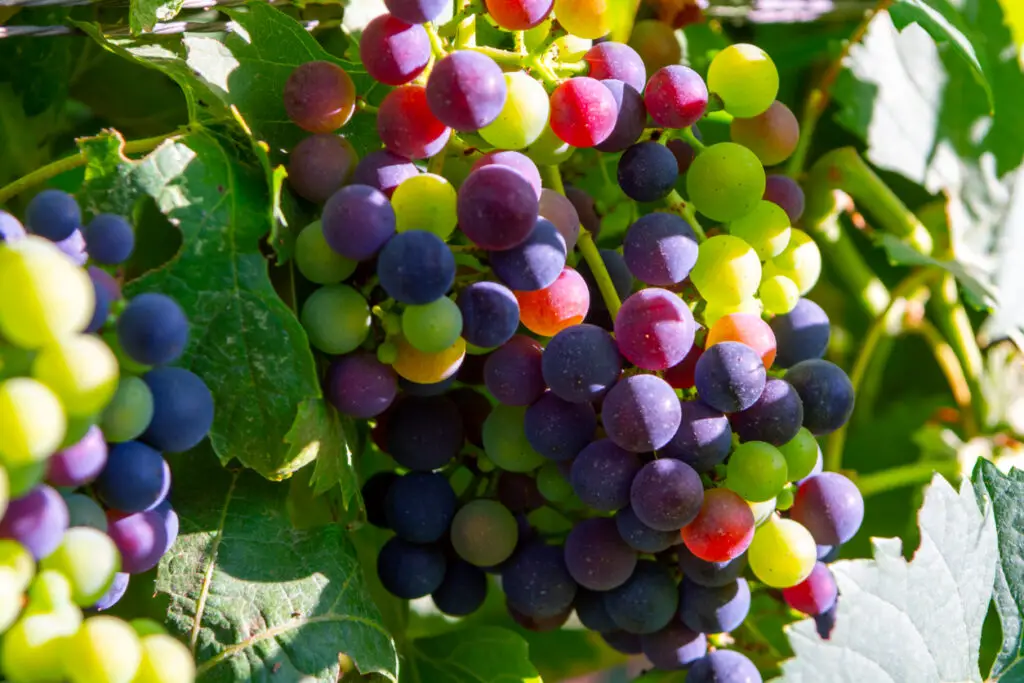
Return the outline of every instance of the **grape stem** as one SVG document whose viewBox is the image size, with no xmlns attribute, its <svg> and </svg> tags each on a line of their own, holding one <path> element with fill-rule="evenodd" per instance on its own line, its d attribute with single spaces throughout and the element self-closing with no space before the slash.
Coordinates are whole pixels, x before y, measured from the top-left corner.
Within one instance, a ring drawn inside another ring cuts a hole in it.
<svg viewBox="0 0 1024 683">
<path fill-rule="evenodd" d="M 703 152 L 707 146 L 695 136 L 692 130 L 692 127 L 688 127 L 679 131 L 679 137 L 687 142 L 698 153 Z"/>
<path fill-rule="evenodd" d="M 979 399 L 984 396 L 981 385 L 981 377 L 983 366 L 983 359 L 972 324 L 960 299 L 955 278 L 947 272 L 935 286 L 934 309 L 936 323 L 958 358 L 971 394 Z M 987 418 L 984 401 L 976 399 L 971 405 L 976 422 L 980 425 L 986 424 Z"/>
<path fill-rule="evenodd" d="M 682 198 L 677 191 L 673 189 L 667 196 L 665 200 L 668 209 L 672 212 L 684 218 L 692 227 L 698 238 L 698 242 L 702 242 L 707 239 L 706 234 L 697 217 L 693 205 Z"/>
<path fill-rule="evenodd" d="M 858 487 L 862 496 L 866 498 L 870 496 L 905 487 L 922 485 L 930 481 L 936 473 L 948 478 L 956 478 L 960 473 L 960 465 L 958 460 L 928 460 L 892 468 L 883 471 L 853 477 L 853 481 Z"/>
<path fill-rule="evenodd" d="M 431 51 L 436 61 L 442 59 L 447 55 L 447 51 L 436 27 L 431 23 L 424 24 L 424 26 L 431 44 Z"/>
</svg>

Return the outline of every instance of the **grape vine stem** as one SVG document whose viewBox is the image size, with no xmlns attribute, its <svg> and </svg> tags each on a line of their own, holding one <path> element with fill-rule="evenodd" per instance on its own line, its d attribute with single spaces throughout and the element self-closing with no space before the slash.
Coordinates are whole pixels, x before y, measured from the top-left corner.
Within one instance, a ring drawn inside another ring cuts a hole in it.
<svg viewBox="0 0 1024 683">
<path fill-rule="evenodd" d="M 706 234 L 699 221 L 696 215 L 696 211 L 691 203 L 682 198 L 677 191 L 673 189 L 666 197 L 665 201 L 668 209 L 672 212 L 684 218 L 691 226 L 697 235 L 699 243 L 707 239 Z"/>
<path fill-rule="evenodd" d="M 960 473 L 960 466 L 958 461 L 952 460 L 926 460 L 892 468 L 882 471 L 854 477 L 854 481 L 864 498 L 900 488 L 925 484 L 931 480 L 937 472 L 948 478 L 956 478 Z"/>
</svg>

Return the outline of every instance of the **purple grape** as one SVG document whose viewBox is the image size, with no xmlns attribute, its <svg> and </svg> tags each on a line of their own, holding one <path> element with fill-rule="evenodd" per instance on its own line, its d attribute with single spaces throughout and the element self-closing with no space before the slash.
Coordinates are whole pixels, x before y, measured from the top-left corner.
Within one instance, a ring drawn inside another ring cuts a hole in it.
<svg viewBox="0 0 1024 683">
<path fill-rule="evenodd" d="M 696 633 L 677 621 L 673 621 L 658 632 L 641 636 L 641 644 L 643 652 L 655 667 L 664 670 L 672 670 L 685 668 L 707 653 L 707 644 L 705 635 L 701 633 Z"/>
<path fill-rule="evenodd" d="M 679 611 L 680 618 L 687 627 L 695 631 L 712 634 L 732 631 L 744 621 L 750 609 L 751 595 L 747 581 L 742 578 L 720 587 L 705 587 L 684 578 L 680 588 Z"/>
<path fill-rule="evenodd" d="M 817 634 L 824 640 L 830 640 L 831 634 L 834 628 L 837 619 L 838 605 L 838 598 L 837 601 L 827 610 L 821 614 L 814 617 Z"/>
<path fill-rule="evenodd" d="M 478 391 L 468 387 L 460 387 L 450 392 L 447 397 L 456 404 L 462 417 L 466 440 L 480 448 L 483 448 L 482 433 L 483 425 L 492 410 L 492 406 L 488 398 Z"/>
<path fill-rule="evenodd" d="M 131 255 L 135 246 L 135 235 L 133 227 L 124 217 L 113 214 L 98 214 L 88 225 L 83 232 L 89 257 L 95 262 L 105 265 L 118 265 L 124 263 Z"/>
<path fill-rule="evenodd" d="M 681 460 L 691 466 L 699 473 L 709 472 L 717 465 L 725 461 L 732 447 L 732 433 L 729 420 L 724 414 L 708 406 L 699 400 L 681 402 L 681 419 L 680 426 L 670 442 L 659 451 L 660 456 Z"/>
<path fill-rule="evenodd" d="M 648 288 L 632 294 L 623 303 L 615 319 L 614 328 L 616 342 L 623 356 L 639 368 L 650 370 L 665 370 L 682 362 L 693 346 L 696 326 L 692 313 L 679 296 L 667 290 L 656 288 Z"/>
<path fill-rule="evenodd" d="M 554 394 L 569 402 L 592 402 L 603 396 L 616 381 L 621 373 L 621 358 L 614 339 L 604 330 L 594 325 L 582 324 L 569 327 L 556 334 L 547 344 L 542 360 L 543 378 Z"/>
<path fill-rule="evenodd" d="M 330 196 L 325 205 L 322 217 L 322 229 L 325 240 L 334 251 L 348 258 L 359 261 L 371 259 L 396 233 L 396 218 L 388 197 L 383 192 L 367 185 L 354 184 L 342 188 Z"/>
<path fill-rule="evenodd" d="M 686 683 L 762 683 L 763 680 L 755 665 L 743 654 L 730 650 L 716 650 L 693 662 L 686 677 Z"/>
<path fill-rule="evenodd" d="M 616 383 L 604 398 L 601 409 L 603 425 L 609 438 L 620 447 L 633 452 L 641 453 L 659 449 L 669 442 L 679 427 L 681 416 L 680 403 L 672 387 L 662 379 L 654 375 L 634 375 L 623 379 Z"/>
<path fill-rule="evenodd" d="M 458 192 L 458 226 L 474 244 L 483 249 L 492 250 L 510 249 L 526 241 L 533 229 L 539 214 L 539 193 L 522 174 L 508 166 L 496 164 L 479 168 L 471 173 Z"/>
<path fill-rule="evenodd" d="M 375 356 L 367 352 L 357 352 L 340 358 L 332 362 L 327 371 L 326 394 L 330 402 L 339 412 L 358 418 L 365 419 L 379 415 L 389 407 L 395 398 L 398 389 L 396 375 L 392 368 L 379 362 Z"/>
<path fill-rule="evenodd" d="M 620 80 L 606 79 L 600 82 L 613 94 L 618 110 L 615 126 L 607 138 L 595 146 L 598 151 L 609 153 L 615 153 L 624 151 L 636 142 L 642 136 L 647 120 L 647 114 L 642 95 L 635 87 Z"/>
<path fill-rule="evenodd" d="M 457 301 L 463 320 L 462 336 L 469 343 L 484 348 L 492 348 L 504 344 L 514 335 L 519 323 L 519 305 L 513 293 L 506 287 L 498 283 L 483 281 L 470 284 L 458 294 Z"/>
<path fill-rule="evenodd" d="M 611 512 L 618 510 L 629 504 L 631 487 L 635 477 L 642 467 L 642 463 L 637 455 L 622 449 L 608 439 L 601 439 L 585 447 L 573 461 L 570 473 L 570 482 L 574 491 L 583 503 L 598 511 Z"/>
<path fill-rule="evenodd" d="M 815 302 L 802 297 L 793 310 L 786 314 L 775 316 L 769 323 L 776 339 L 777 353 L 774 365 L 783 368 L 789 368 L 802 361 L 820 358 L 824 355 L 830 338 L 830 323 L 827 315 Z"/>
<path fill-rule="evenodd" d="M 626 299 L 632 291 L 634 282 L 633 276 L 626 264 L 623 256 L 616 251 L 609 249 L 601 249 L 599 252 L 620 301 Z M 578 265 L 577 270 L 587 284 L 591 300 L 590 313 L 607 312 L 607 306 L 594 278 L 588 262 L 582 259 Z"/>
<path fill-rule="evenodd" d="M 672 214 L 657 212 L 645 215 L 631 225 L 626 234 L 623 246 L 624 261 L 634 277 L 650 285 L 668 286 L 680 283 L 687 278 L 697 260 L 698 246 L 696 234 L 691 226 L 683 219 Z"/>
<path fill-rule="evenodd" d="M 639 520 L 649 527 L 662 531 L 677 531 L 689 523 L 697 516 L 703 503 L 703 486 L 700 477 L 692 467 L 678 460 L 661 458 L 644 465 L 633 480 L 630 491 L 630 503 Z"/>
<path fill-rule="evenodd" d="M 632 574 L 637 563 L 637 552 L 627 545 L 619 534 L 614 521 L 608 518 L 591 518 L 577 523 L 570 532 L 565 542 L 565 560 L 567 569 L 574 580 L 582 587 L 596 591 L 607 591 L 622 585 Z"/>
<path fill-rule="evenodd" d="M 540 493 L 534 476 L 526 474 L 502 471 L 498 477 L 497 498 L 502 504 L 514 513 L 521 514 L 527 514 L 545 505 L 545 500 Z"/>
<path fill-rule="evenodd" d="M 625 151 L 618 162 L 617 179 L 622 190 L 629 198 L 642 202 L 652 202 L 664 198 L 672 189 L 678 177 L 678 163 L 673 153 L 660 143 L 651 141 L 634 144 Z"/>
<path fill-rule="evenodd" d="M 677 548 L 678 564 L 685 577 L 690 581 L 696 584 L 708 587 L 719 587 L 727 585 L 741 577 L 747 565 L 747 557 L 745 553 L 727 562 L 709 562 L 701 559 L 692 554 L 685 545 L 679 544 Z"/>
<path fill-rule="evenodd" d="M 26 234 L 25 228 L 18 219 L 8 212 L 0 210 L 0 242 L 9 244 L 24 238 Z"/>
<path fill-rule="evenodd" d="M 129 514 L 123 514 L 112 511 L 108 512 L 108 534 L 117 546 L 122 558 L 122 571 L 131 574 L 143 573 L 155 567 L 173 543 L 173 539 L 168 538 L 168 530 L 164 516 L 155 510 Z"/>
<path fill-rule="evenodd" d="M 375 473 L 364 482 L 361 491 L 362 498 L 366 512 L 367 522 L 379 528 L 385 529 L 389 528 L 387 520 L 385 503 L 387 494 L 393 484 L 399 477 L 398 473 L 388 470 Z"/>
<path fill-rule="evenodd" d="M 133 298 L 121 314 L 117 323 L 117 336 L 122 349 L 132 360 L 145 365 L 165 365 L 173 362 L 183 355 L 189 339 L 189 325 L 187 317 L 181 307 L 174 299 L 159 293 L 146 293 Z"/>
<path fill-rule="evenodd" d="M 474 163 L 471 172 L 490 166 L 505 166 L 517 172 L 528 181 L 536 193 L 539 201 L 543 190 L 540 173 L 535 163 L 528 157 L 520 152 L 507 150 L 496 150 L 484 155 Z"/>
<path fill-rule="evenodd" d="M 604 605 L 604 597 L 603 593 L 580 587 L 577 592 L 574 602 L 574 606 L 578 619 L 587 629 L 603 633 L 617 630 L 617 626 L 613 622 Z"/>
<path fill-rule="evenodd" d="M 442 585 L 446 571 L 447 564 L 444 553 L 437 546 L 414 544 L 396 536 L 387 541 L 381 549 L 377 559 L 377 568 L 378 576 L 384 588 L 397 597 L 407 600 L 423 597 L 432 593 Z"/>
<path fill-rule="evenodd" d="M 675 615 L 678 601 L 678 589 L 668 568 L 653 561 L 646 560 L 637 562 L 634 572 L 626 582 L 616 588 L 605 593 L 605 605 L 609 614 L 618 627 L 628 632 L 640 635 L 654 633 L 666 627 L 672 620 Z"/>
<path fill-rule="evenodd" d="M 729 418 L 732 428 L 742 441 L 760 441 L 780 446 L 790 441 L 799 431 L 803 422 L 803 406 L 800 398 L 795 389 L 785 380 L 769 378 L 761 395 L 753 405 L 745 410 L 732 414 Z"/>
<path fill-rule="evenodd" d="M 139 440 L 164 452 L 184 452 L 199 444 L 211 429 L 214 417 L 214 402 L 211 392 L 202 379 L 186 369 L 173 368 L 156 368 L 144 375 L 143 379 L 153 398 L 153 417 Z"/>
<path fill-rule="evenodd" d="M 614 79 L 627 83 L 638 91 L 642 91 L 647 81 L 646 69 L 642 59 L 631 47 L 622 43 L 609 41 L 594 45 L 583 57 L 589 66 L 589 76 L 599 80 Z"/>
<path fill-rule="evenodd" d="M 422 25 L 407 23 L 396 17 L 386 13 L 371 20 L 363 29 L 359 43 L 359 52 L 361 61 L 366 70 L 373 79 L 387 85 L 396 86 L 405 84 L 416 78 L 426 68 L 431 56 L 431 47 L 427 32 Z"/>
<path fill-rule="evenodd" d="M 54 189 L 46 189 L 35 195 L 29 203 L 25 212 L 25 225 L 30 232 L 55 242 L 59 242 L 68 238 L 81 226 L 81 209 L 73 196 L 63 191 Z"/>
<path fill-rule="evenodd" d="M 573 205 L 579 216 L 582 227 L 589 232 L 595 239 L 600 232 L 601 224 L 601 218 L 597 212 L 595 200 L 585 191 L 579 188 L 572 186 L 566 186 L 565 191 L 566 196 Z"/>
<path fill-rule="evenodd" d="M 537 619 L 543 619 L 556 616 L 571 606 L 578 587 L 566 567 L 563 548 L 556 546 L 551 546 L 538 542 L 532 542 L 517 550 L 509 560 L 502 573 L 502 585 L 510 605 L 524 615 Z"/>
<path fill-rule="evenodd" d="M 412 470 L 428 471 L 442 467 L 455 457 L 462 448 L 464 437 L 462 418 L 458 408 L 450 399 L 444 396 L 428 398 L 406 398 L 400 401 L 388 415 L 385 427 L 387 452 L 402 466 Z"/>
<path fill-rule="evenodd" d="M 550 392 L 543 395 L 526 410 L 524 429 L 529 444 L 540 454 L 556 462 L 567 462 L 573 459 L 592 441 L 597 425 L 597 417 L 594 409 L 590 403 L 571 403 Z"/>
<path fill-rule="evenodd" d="M 819 561 L 815 565 L 810 574 L 803 582 L 789 588 L 783 589 L 782 594 L 785 601 L 790 607 L 805 614 L 813 616 L 820 615 L 830 610 L 834 606 L 838 596 L 838 588 L 833 575 L 827 565 Z"/>
<path fill-rule="evenodd" d="M 435 473 L 413 472 L 401 477 L 392 483 L 386 496 L 385 511 L 388 526 L 400 537 L 415 543 L 431 543 L 437 541 L 447 533 L 455 513 L 456 496 L 449 482 L 443 475 Z"/>
<path fill-rule="evenodd" d="M 855 399 L 852 382 L 843 370 L 831 362 L 819 359 L 803 360 L 786 371 L 785 379 L 798 393 L 803 405 L 803 426 L 816 435 L 827 434 L 843 426 L 852 415 Z"/>
<path fill-rule="evenodd" d="M 803 215 L 805 207 L 805 195 L 799 184 L 790 177 L 783 175 L 769 174 L 766 179 L 766 187 L 763 198 L 776 204 L 785 210 L 792 224 L 796 224 Z"/>
<path fill-rule="evenodd" d="M 106 464 L 95 484 L 95 491 L 107 506 L 124 513 L 135 513 L 153 509 L 165 499 L 170 488 L 171 478 L 169 467 L 159 452 L 140 442 L 130 441 L 114 445 L 110 450 Z"/>
<path fill-rule="evenodd" d="M 326 202 L 333 194 L 348 182 L 359 160 L 356 151 L 350 142 L 342 136 L 334 134 L 319 134 L 309 136 L 298 143 L 292 150 L 289 156 L 287 169 L 289 185 L 298 195 L 307 200 L 319 204 Z"/>
<path fill-rule="evenodd" d="M 130 575 L 126 572 L 117 572 L 114 576 L 112 583 L 104 595 L 95 603 L 89 609 L 94 611 L 101 612 L 111 608 L 121 600 L 125 594 L 129 585 Z"/>
<path fill-rule="evenodd" d="M 54 454 L 48 462 L 46 481 L 52 485 L 59 487 L 78 487 L 92 482 L 103 469 L 107 458 L 107 446 L 102 432 L 98 426 L 93 425 L 79 442 Z"/>
<path fill-rule="evenodd" d="M 535 291 L 546 288 L 556 281 L 566 265 L 566 242 L 553 223 L 543 218 L 538 218 L 532 231 L 525 241 L 511 249 L 490 252 L 488 259 L 494 274 L 510 288 L 517 291 Z"/>
<path fill-rule="evenodd" d="M 705 350 L 697 362 L 694 375 L 695 385 L 701 400 L 708 405 L 725 413 L 733 413 L 747 409 L 755 403 L 763 391 L 767 377 L 763 362 L 759 354 L 747 345 L 737 342 L 728 341 L 716 344 Z"/>
<path fill-rule="evenodd" d="M 478 610 L 484 603 L 487 593 L 487 577 L 483 570 L 461 559 L 455 559 L 448 562 L 443 582 L 431 595 L 435 604 L 440 611 L 451 616 L 466 616 Z"/>
<path fill-rule="evenodd" d="M 666 145 L 675 157 L 677 162 L 679 175 L 685 174 L 689 169 L 696 157 L 696 150 L 686 141 L 679 139 L 672 139 Z"/>
<path fill-rule="evenodd" d="M 460 50 L 448 55 L 436 63 L 429 77 L 426 88 L 427 100 L 432 112 L 443 123 L 458 131 L 476 131 L 493 122 L 501 112 L 506 100 L 507 88 L 502 70 L 490 57 L 474 51 Z"/>
<path fill-rule="evenodd" d="M 825 545 L 836 545 L 846 543 L 856 534 L 860 527 L 864 516 L 864 500 L 856 485 L 843 475 L 832 472 L 825 472 L 805 479 L 799 486 L 790 513 L 792 518 L 807 528 L 818 544 Z"/>
<path fill-rule="evenodd" d="M 69 524 L 69 515 L 67 506 L 64 500 L 56 490 L 46 485 L 39 485 L 23 496 L 11 500 L 0 522 L 0 538 L 12 539 L 19 542 L 38 560 L 45 558 L 58 547 Z"/>
<path fill-rule="evenodd" d="M 501 347 L 489 355 L 484 368 L 485 382 L 488 389 L 500 403 L 515 406 L 528 406 L 539 398 L 546 389 L 542 372 L 542 358 L 543 350 L 539 343 L 529 337 L 516 335 Z"/>
<path fill-rule="evenodd" d="M 58 249 L 71 259 L 77 266 L 84 266 L 90 258 L 87 248 L 86 240 L 81 230 L 76 229 L 70 236 L 65 239 L 55 243 Z"/>
<path fill-rule="evenodd" d="M 385 0 L 384 4 L 391 14 L 410 24 L 421 24 L 434 21 L 449 4 L 449 0 Z"/>
<path fill-rule="evenodd" d="M 455 259 L 447 244 L 432 232 L 412 230 L 395 235 L 381 250 L 377 263 L 377 275 L 384 290 L 395 300 L 407 304 L 427 304 L 445 295 L 454 282 L 456 267 Z"/>
<path fill-rule="evenodd" d="M 839 559 L 842 547 L 841 545 L 818 545 L 818 552 L 817 554 L 818 560 L 826 564 L 829 564 Z"/>
<path fill-rule="evenodd" d="M 580 231 L 580 218 L 573 204 L 563 195 L 548 188 L 542 188 L 539 203 L 539 212 L 540 216 L 552 222 L 565 241 L 567 252 L 572 252 L 577 242 Z"/>
<path fill-rule="evenodd" d="M 616 525 L 619 533 L 628 545 L 638 552 L 654 554 L 664 551 L 680 543 L 680 536 L 678 530 L 662 531 L 650 528 L 639 519 L 629 506 L 620 510 L 615 516 Z"/>
<path fill-rule="evenodd" d="M 417 167 L 408 159 L 397 155 L 388 150 L 378 150 L 368 155 L 361 160 L 356 167 L 352 179 L 352 184 L 372 187 L 383 193 L 389 198 L 397 187 L 405 180 L 419 174 Z"/>
</svg>

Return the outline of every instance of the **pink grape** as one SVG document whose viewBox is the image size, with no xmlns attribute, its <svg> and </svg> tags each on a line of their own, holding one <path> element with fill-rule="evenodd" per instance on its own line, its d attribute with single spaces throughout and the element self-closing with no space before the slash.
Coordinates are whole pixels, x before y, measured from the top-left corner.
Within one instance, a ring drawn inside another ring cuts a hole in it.
<svg viewBox="0 0 1024 683">
<path fill-rule="evenodd" d="M 618 108 L 610 90 L 595 79 L 587 77 L 576 77 L 568 80 L 559 85 L 551 95 L 551 111 L 550 126 L 557 137 L 572 146 L 583 148 L 592 147 L 604 141 L 613 131 L 617 120 Z"/>
<path fill-rule="evenodd" d="M 410 159 L 421 159 L 431 157 L 441 151 L 447 143 L 452 131 L 435 117 L 428 105 L 425 88 L 417 85 L 405 85 L 395 89 L 385 97 L 379 108 L 377 125 L 380 138 L 388 149 L 395 154 Z"/>
<path fill-rule="evenodd" d="M 741 555 L 749 546 L 753 538 L 755 526 L 754 517 L 749 505 L 737 494 L 727 489 L 718 488 L 706 491 L 701 509 L 696 518 L 681 530 L 682 539 L 687 548 L 697 557 L 708 562 L 727 562 Z"/>
<path fill-rule="evenodd" d="M 384 84 L 395 86 L 410 82 L 423 72 L 429 62 L 431 54 L 430 42 L 426 30 L 420 25 L 411 25 L 389 14 L 383 14 L 370 21 L 364 29 L 360 39 L 359 49 L 361 61 L 371 77 Z"/>
<path fill-rule="evenodd" d="M 649 370 L 665 370 L 681 362 L 693 346 L 695 331 L 695 323 L 691 312 L 678 295 L 663 289 L 648 288 L 632 295 L 625 300 L 616 317 L 614 326 L 616 342 L 622 354 L 637 367 Z"/>
<path fill-rule="evenodd" d="M 697 72 L 685 66 L 673 65 L 662 68 L 651 77 L 644 92 L 644 100 L 651 118 L 659 125 L 671 128 L 686 128 L 697 122 L 705 113 L 708 101 L 708 92 L 706 84 Z"/>
</svg>

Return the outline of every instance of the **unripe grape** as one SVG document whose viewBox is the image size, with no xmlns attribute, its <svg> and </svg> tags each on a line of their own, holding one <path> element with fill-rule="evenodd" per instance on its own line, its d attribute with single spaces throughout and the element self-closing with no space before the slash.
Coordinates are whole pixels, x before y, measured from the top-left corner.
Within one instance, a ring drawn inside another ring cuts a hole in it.
<svg viewBox="0 0 1024 683">
<path fill-rule="evenodd" d="M 817 546 L 809 531 L 796 521 L 772 516 L 756 530 L 753 541 L 748 550 L 748 559 L 750 568 L 761 582 L 773 588 L 786 588 L 797 585 L 808 577 L 813 569 L 817 560 Z"/>
<path fill-rule="evenodd" d="M 798 287 L 789 277 L 779 274 L 769 274 L 767 267 L 764 277 L 758 291 L 761 300 L 767 313 L 774 315 L 784 315 L 790 313 L 796 306 L 800 299 L 800 292 Z"/>
<path fill-rule="evenodd" d="M 716 221 L 727 222 L 737 220 L 754 209 L 763 196 L 766 185 L 766 176 L 760 161 L 750 150 L 734 143 L 723 142 L 709 147 L 696 156 L 687 173 L 687 188 L 690 198 L 700 212 Z"/>
<path fill-rule="evenodd" d="M 743 145 L 755 153 L 765 166 L 772 166 L 781 163 L 790 157 L 796 149 L 799 140 L 800 130 L 798 121 L 790 109 L 783 102 L 775 101 L 766 111 L 752 118 L 736 118 L 731 122 L 730 135 L 733 142 Z"/>
<path fill-rule="evenodd" d="M 479 130 L 480 135 L 488 142 L 497 148 L 514 150 L 521 149 L 535 142 L 539 137 L 547 124 L 550 112 L 549 99 L 543 86 L 526 72 L 519 71 L 505 74 L 507 93 L 505 103 L 498 117 L 490 124 Z"/>
<path fill-rule="evenodd" d="M 791 237 L 791 230 L 789 217 L 783 209 L 774 203 L 761 199 L 752 211 L 732 222 L 729 227 L 729 233 L 741 238 L 753 247 L 761 261 L 765 261 L 780 254 L 788 245 Z"/>
<path fill-rule="evenodd" d="M 726 111 L 736 117 L 754 117 L 767 110 L 775 99 L 779 89 L 779 76 L 775 64 L 764 50 L 749 44 L 734 44 L 719 52 L 711 62 L 708 72 L 708 85 L 711 92 L 718 95 L 723 101 Z"/>
<path fill-rule="evenodd" d="M 690 274 L 691 281 L 705 300 L 727 304 L 738 304 L 752 297 L 756 291 L 761 279 L 761 264 L 754 250 L 742 239 L 728 235 L 716 235 L 700 245 L 697 261 Z"/>
<path fill-rule="evenodd" d="M 789 244 L 784 251 L 772 259 L 771 263 L 775 270 L 773 274 L 780 274 L 789 277 L 797 286 L 801 294 L 807 294 L 817 282 L 821 272 L 822 263 L 820 250 L 817 245 L 809 235 L 801 230 L 792 229 Z"/>
</svg>

